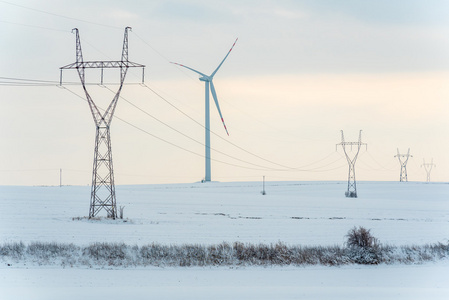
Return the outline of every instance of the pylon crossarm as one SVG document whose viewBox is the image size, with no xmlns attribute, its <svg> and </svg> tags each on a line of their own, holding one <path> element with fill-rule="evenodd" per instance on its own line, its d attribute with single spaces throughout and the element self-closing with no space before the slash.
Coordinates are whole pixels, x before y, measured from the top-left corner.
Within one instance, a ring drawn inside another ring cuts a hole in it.
<svg viewBox="0 0 449 300">
<path fill-rule="evenodd" d="M 340 144 L 349 145 L 361 145 L 359 146 L 363 145 L 367 145 L 365 143 L 353 142 L 343 142 Z"/>
<path fill-rule="evenodd" d="M 87 62 L 77 62 L 64 66 L 60 68 L 60 83 L 62 86 L 62 71 L 69 69 L 75 69 L 78 71 L 82 84 L 86 83 L 85 82 L 85 77 L 84 75 L 85 69 L 97 69 L 120 68 L 121 70 L 121 78 L 122 84 L 126 73 L 127 68 L 142 68 L 142 84 L 144 81 L 144 73 L 145 65 L 140 64 L 128 61 L 89 61 Z M 101 77 L 101 84 L 103 81 L 103 74 Z"/>
<path fill-rule="evenodd" d="M 109 68 L 121 68 L 125 67 L 130 68 L 136 67 L 143 68 L 146 66 L 144 65 L 129 61 L 86 61 L 84 62 L 78 62 L 72 63 L 62 67 L 59 68 L 63 70 L 68 69 L 81 69 L 94 68 L 92 69 L 98 68 L 102 69 Z"/>
</svg>

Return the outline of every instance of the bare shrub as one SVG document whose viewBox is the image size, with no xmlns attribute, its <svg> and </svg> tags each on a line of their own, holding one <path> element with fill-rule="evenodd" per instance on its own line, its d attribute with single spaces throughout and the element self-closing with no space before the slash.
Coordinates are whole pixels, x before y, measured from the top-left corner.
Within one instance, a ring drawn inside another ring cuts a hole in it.
<svg viewBox="0 0 449 300">
<path fill-rule="evenodd" d="M 348 257 L 348 253 L 347 249 L 342 248 L 338 246 L 331 246 L 329 247 L 318 247 L 320 251 L 319 260 L 320 264 L 328 266 L 338 266 L 346 264 L 348 264 L 350 261 Z"/>
<path fill-rule="evenodd" d="M 212 265 L 218 266 L 223 265 L 231 265 L 234 260 L 234 254 L 233 249 L 231 245 L 225 242 L 222 243 L 217 245 L 211 245 L 207 247 L 208 257 L 208 263 Z"/>
<path fill-rule="evenodd" d="M 25 245 L 22 241 L 18 243 L 7 243 L 3 244 L 0 248 L 0 256 L 5 257 L 10 257 L 16 259 L 22 258 L 23 255 L 25 251 Z"/>
<path fill-rule="evenodd" d="M 377 239 L 371 234 L 369 229 L 359 226 L 359 228 L 355 227 L 348 231 L 346 244 L 349 249 L 349 258 L 353 261 L 358 264 L 378 264 L 381 262 L 382 252 L 379 244 Z"/>
<path fill-rule="evenodd" d="M 351 247 L 348 256 L 351 261 L 358 264 L 371 265 L 375 264 L 379 264 L 381 261 L 379 253 L 380 252 L 375 249 L 371 248 Z"/>
<path fill-rule="evenodd" d="M 85 248 L 84 249 L 83 253 L 91 258 L 96 261 L 104 264 L 117 266 L 120 265 L 124 265 L 124 263 L 129 263 L 130 260 L 128 255 L 129 247 L 123 243 L 94 243 Z"/>
<path fill-rule="evenodd" d="M 180 266 L 204 266 L 206 265 L 207 257 L 207 252 L 205 247 L 201 245 L 195 244 L 191 245 L 185 245 L 179 249 L 183 253 L 180 257 Z"/>
<path fill-rule="evenodd" d="M 431 256 L 441 259 L 449 257 L 449 241 L 446 245 L 440 242 L 439 243 L 431 245 L 425 245 L 429 248 L 429 252 L 433 255 Z"/>
<path fill-rule="evenodd" d="M 79 247 L 72 244 L 67 244 L 51 242 L 33 242 L 26 247 L 25 255 L 28 257 L 34 262 L 38 263 L 40 265 L 44 264 L 47 265 L 53 265 L 55 264 L 70 265 L 76 262 L 73 258 L 78 256 Z"/>
<path fill-rule="evenodd" d="M 317 255 L 317 249 L 316 247 L 312 247 L 306 246 L 305 247 L 299 246 L 294 246 L 290 248 L 292 263 L 296 265 L 314 265 L 319 264 L 319 259 Z"/>
<path fill-rule="evenodd" d="M 235 254 L 237 260 L 241 261 L 245 260 L 245 246 L 243 243 L 239 242 L 235 242 L 233 245 L 234 254 Z"/>
<path fill-rule="evenodd" d="M 274 245 L 273 251 L 271 251 L 272 255 L 271 259 L 270 260 L 272 263 L 277 264 L 286 265 L 291 264 L 292 260 L 292 254 L 290 248 L 286 245 L 280 242 L 278 242 L 278 243 Z"/>
<path fill-rule="evenodd" d="M 371 235 L 370 230 L 365 228 L 361 226 L 357 227 L 353 227 L 352 229 L 348 231 L 347 236 L 346 234 L 347 240 L 346 244 L 348 247 L 371 248 L 377 248 L 378 246 L 378 241 L 375 237 Z"/>
<path fill-rule="evenodd" d="M 163 266 L 167 264 L 172 265 L 172 260 L 170 252 L 170 248 L 168 246 L 152 243 L 154 244 L 142 246 L 140 249 L 140 255 L 144 265 L 148 265 Z"/>
</svg>

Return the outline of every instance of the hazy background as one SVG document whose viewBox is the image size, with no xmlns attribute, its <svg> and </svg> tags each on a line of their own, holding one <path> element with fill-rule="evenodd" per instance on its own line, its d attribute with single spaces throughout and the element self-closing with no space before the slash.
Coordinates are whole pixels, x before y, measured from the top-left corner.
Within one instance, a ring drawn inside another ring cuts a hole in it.
<svg viewBox="0 0 449 300">
<path fill-rule="evenodd" d="M 395 150 L 406 154 L 408 147 L 413 156 L 408 163 L 408 178 L 412 181 L 426 181 L 426 174 L 421 163 L 433 160 L 432 181 L 448 181 L 449 159 L 447 154 L 449 147 L 449 2 L 445 1 L 214 1 L 0 1 L 0 185 L 58 185 L 61 168 L 63 172 L 63 184 L 89 184 L 91 180 L 95 127 L 80 85 L 65 84 L 66 89 L 57 87 L 60 67 L 75 62 L 75 36 L 70 29 L 77 27 L 80 33 L 84 60 L 120 60 L 124 28 L 132 26 L 129 38 L 129 60 L 146 65 L 145 82 L 149 88 L 139 85 L 141 70 L 130 68 L 116 112 L 117 119 L 113 120 L 111 130 L 116 184 L 174 183 L 200 181 L 204 176 L 204 129 L 194 121 L 204 124 L 204 85 L 195 73 L 169 63 L 177 61 L 209 75 L 217 66 L 238 36 L 236 46 L 214 79 L 221 108 L 230 136 L 226 135 L 213 102 L 211 108 L 212 180 L 221 181 L 277 180 L 347 180 L 347 162 L 340 147 L 336 153 L 336 144 L 341 142 L 340 129 L 344 130 L 346 141 L 357 141 L 360 129 L 368 150 L 363 147 L 356 165 L 357 180 L 397 181 L 400 169 Z M 115 94 L 103 87 L 90 85 L 89 89 L 98 106 L 106 107 Z M 14 78 L 53 81 L 47 86 L 18 86 L 5 78 Z M 100 83 L 99 70 L 86 70 L 87 82 Z M 79 83 L 76 70 L 64 71 L 64 81 Z M 118 82 L 118 70 L 105 71 L 105 82 Z M 107 85 L 114 91 L 118 85 Z"/>
</svg>

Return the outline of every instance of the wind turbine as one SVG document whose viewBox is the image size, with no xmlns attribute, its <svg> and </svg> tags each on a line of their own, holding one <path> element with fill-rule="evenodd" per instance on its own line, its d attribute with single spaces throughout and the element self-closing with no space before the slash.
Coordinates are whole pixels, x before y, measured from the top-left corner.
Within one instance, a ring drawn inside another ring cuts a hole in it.
<svg viewBox="0 0 449 300">
<path fill-rule="evenodd" d="M 229 55 L 236 43 L 238 39 L 238 37 L 224 58 L 212 74 L 208 76 L 194 69 L 184 65 L 178 63 L 170 62 L 172 63 L 188 69 L 200 75 L 199 81 L 205 81 L 205 175 L 204 182 L 211 182 L 211 170 L 210 137 L 210 119 L 209 96 L 209 87 L 211 92 L 219 114 L 222 122 L 227 134 L 229 135 L 222 115 L 218 101 L 216 91 L 213 82 L 213 78 L 224 62 Z"/>
</svg>

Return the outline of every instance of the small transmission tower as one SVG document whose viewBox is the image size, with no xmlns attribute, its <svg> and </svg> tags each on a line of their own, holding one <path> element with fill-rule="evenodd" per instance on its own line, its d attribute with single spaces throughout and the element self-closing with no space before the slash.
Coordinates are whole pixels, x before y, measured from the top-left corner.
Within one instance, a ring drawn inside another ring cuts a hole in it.
<svg viewBox="0 0 449 300">
<path fill-rule="evenodd" d="M 427 180 L 425 181 L 430 182 L 430 177 L 431 171 L 433 167 L 437 167 L 435 166 L 437 165 L 433 164 L 433 157 L 431 160 L 431 163 L 426 163 L 424 159 L 423 160 L 423 164 L 421 166 L 422 168 L 423 166 L 427 174 Z"/>
<path fill-rule="evenodd" d="M 393 156 L 396 157 L 398 157 L 401 167 L 400 178 L 400 182 L 406 182 L 408 181 L 407 174 L 407 170 L 406 168 L 409 157 L 413 157 L 414 156 L 410 155 L 410 149 L 409 147 L 407 154 L 400 154 L 399 150 L 397 148 L 397 155 Z M 400 159 L 402 158 L 406 159 L 404 160 Z"/>
<path fill-rule="evenodd" d="M 345 154 L 349 166 L 348 183 L 348 188 L 345 194 L 346 197 L 357 198 L 356 178 L 355 175 L 355 165 L 361 146 L 364 145 L 367 147 L 367 144 L 361 142 L 361 134 L 362 130 L 360 130 L 359 134 L 359 138 L 358 142 L 345 142 L 343 130 L 341 130 L 341 143 L 340 143 L 335 146 L 341 145 Z M 351 160 L 346 150 L 346 146 L 351 146 L 351 152 L 353 146 L 357 146 L 357 151 Z"/>
<path fill-rule="evenodd" d="M 83 58 L 79 33 L 77 27 L 72 30 L 76 35 L 76 62 L 60 68 L 61 75 L 60 84 L 62 84 L 62 71 L 68 69 L 76 69 L 78 73 L 84 91 L 96 126 L 96 132 L 91 192 L 89 218 L 93 218 L 103 209 L 105 209 L 108 217 L 115 219 L 117 216 L 117 210 L 114 179 L 111 145 L 110 132 L 110 126 L 114 113 L 124 82 L 129 67 L 140 67 L 144 70 L 144 65 L 131 62 L 128 59 L 128 32 L 131 28 L 126 26 L 125 30 L 121 61 L 84 61 Z M 86 88 L 85 77 L 85 69 L 101 69 L 101 81 L 103 84 L 103 68 L 120 68 L 120 82 L 119 87 L 113 99 L 105 111 L 101 112 L 92 99 Z M 142 72 L 142 83 L 144 78 Z"/>
</svg>

